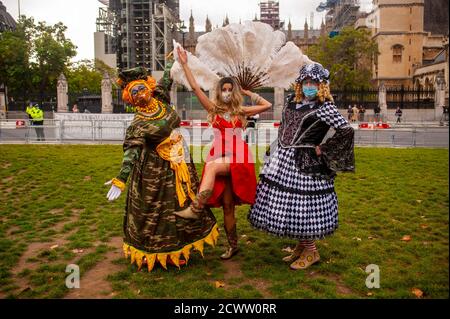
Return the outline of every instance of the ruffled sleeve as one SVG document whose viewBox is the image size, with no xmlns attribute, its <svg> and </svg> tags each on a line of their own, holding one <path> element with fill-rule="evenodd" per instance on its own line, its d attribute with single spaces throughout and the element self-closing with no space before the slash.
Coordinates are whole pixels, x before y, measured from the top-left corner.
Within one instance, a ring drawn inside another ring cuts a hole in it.
<svg viewBox="0 0 450 319">
<path fill-rule="evenodd" d="M 336 132 L 333 136 L 320 146 L 322 157 L 329 169 L 336 172 L 355 172 L 354 143 L 354 130 L 346 119 L 340 114 L 333 102 L 325 102 L 317 112 L 317 117 L 328 125 L 334 128 Z"/>
<path fill-rule="evenodd" d="M 154 97 L 155 97 L 162 102 L 168 105 L 170 105 L 171 102 L 170 93 L 173 81 L 170 77 L 170 71 L 173 65 L 173 62 L 167 62 L 163 77 L 159 80 L 157 86 L 155 90 Z"/>
</svg>

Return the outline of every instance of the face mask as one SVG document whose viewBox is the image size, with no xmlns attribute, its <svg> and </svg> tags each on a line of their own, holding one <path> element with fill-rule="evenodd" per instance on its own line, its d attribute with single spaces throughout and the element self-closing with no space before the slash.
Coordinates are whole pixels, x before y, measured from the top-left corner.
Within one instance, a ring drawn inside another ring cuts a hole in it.
<svg viewBox="0 0 450 319">
<path fill-rule="evenodd" d="M 223 92 L 222 94 L 222 98 L 225 103 L 229 103 L 231 101 L 232 93 L 230 92 Z"/>
<path fill-rule="evenodd" d="M 307 99 L 313 99 L 317 96 L 318 92 L 318 88 L 311 86 L 309 87 L 303 87 L 303 93 Z"/>
</svg>

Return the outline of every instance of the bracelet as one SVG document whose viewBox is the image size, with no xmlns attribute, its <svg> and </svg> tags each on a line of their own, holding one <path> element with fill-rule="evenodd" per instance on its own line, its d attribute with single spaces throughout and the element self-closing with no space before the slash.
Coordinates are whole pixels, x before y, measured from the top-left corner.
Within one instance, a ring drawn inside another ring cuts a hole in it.
<svg viewBox="0 0 450 319">
<path fill-rule="evenodd" d="M 262 97 L 256 93 L 252 93 L 251 98 L 254 103 L 257 104 L 261 101 Z"/>
<path fill-rule="evenodd" d="M 125 183 L 120 180 L 116 178 L 115 177 L 112 181 L 112 185 L 113 185 L 119 188 L 122 192 L 125 191 L 126 185 Z"/>
</svg>

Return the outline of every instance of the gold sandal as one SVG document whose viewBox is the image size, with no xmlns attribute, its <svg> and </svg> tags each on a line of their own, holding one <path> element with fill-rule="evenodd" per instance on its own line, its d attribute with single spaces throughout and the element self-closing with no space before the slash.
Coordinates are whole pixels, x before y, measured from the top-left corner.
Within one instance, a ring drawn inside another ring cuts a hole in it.
<svg viewBox="0 0 450 319">
<path fill-rule="evenodd" d="M 319 251 L 310 251 L 304 250 L 301 254 L 299 258 L 290 265 L 290 268 L 294 270 L 304 270 L 308 268 L 312 265 L 320 261 L 320 256 L 318 252 Z"/>
</svg>

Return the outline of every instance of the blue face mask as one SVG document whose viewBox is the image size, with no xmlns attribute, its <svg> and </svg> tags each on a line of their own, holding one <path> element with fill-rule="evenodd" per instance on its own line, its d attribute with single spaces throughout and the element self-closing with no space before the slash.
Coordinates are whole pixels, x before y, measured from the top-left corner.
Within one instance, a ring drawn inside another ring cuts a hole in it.
<svg viewBox="0 0 450 319">
<path fill-rule="evenodd" d="M 318 88 L 313 86 L 311 86 L 305 87 L 304 85 L 303 89 L 303 93 L 306 98 L 310 100 L 314 99 L 317 95 L 318 93 Z"/>
</svg>

